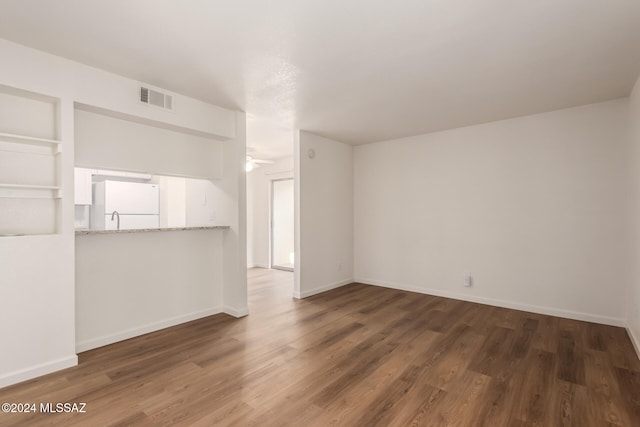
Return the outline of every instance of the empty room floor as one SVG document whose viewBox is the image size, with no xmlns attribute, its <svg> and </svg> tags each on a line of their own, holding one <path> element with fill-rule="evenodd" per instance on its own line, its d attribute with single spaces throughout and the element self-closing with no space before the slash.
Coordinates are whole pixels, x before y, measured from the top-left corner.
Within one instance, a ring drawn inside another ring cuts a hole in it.
<svg viewBox="0 0 640 427">
<path fill-rule="evenodd" d="M 249 273 L 250 316 L 240 319 L 216 315 L 81 354 L 79 366 L 0 390 L 0 402 L 33 403 L 86 403 L 86 414 L 0 414 L 0 425 L 122 425 L 357 426 L 387 425 L 532 426 L 635 426 L 640 425 L 640 363 L 624 329 L 359 284 L 353 284 L 302 300 L 292 299 L 293 273 L 253 268 Z"/>
</svg>

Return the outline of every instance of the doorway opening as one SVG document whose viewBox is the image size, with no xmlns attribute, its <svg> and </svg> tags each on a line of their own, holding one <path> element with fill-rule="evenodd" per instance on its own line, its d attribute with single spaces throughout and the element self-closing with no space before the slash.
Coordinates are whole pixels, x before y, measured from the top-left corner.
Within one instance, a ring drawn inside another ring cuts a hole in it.
<svg viewBox="0 0 640 427">
<path fill-rule="evenodd" d="M 271 180 L 271 258 L 270 263 L 272 268 L 289 271 L 293 271 L 295 266 L 294 243 L 294 182 L 292 178 Z"/>
</svg>

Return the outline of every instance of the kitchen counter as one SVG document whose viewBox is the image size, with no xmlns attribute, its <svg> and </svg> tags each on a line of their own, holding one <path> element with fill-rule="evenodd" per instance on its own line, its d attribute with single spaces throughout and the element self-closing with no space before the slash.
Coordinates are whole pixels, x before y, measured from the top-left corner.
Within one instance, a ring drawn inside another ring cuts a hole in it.
<svg viewBox="0 0 640 427">
<path fill-rule="evenodd" d="M 102 230 L 80 229 L 75 230 L 76 236 L 81 235 L 109 234 L 132 233 L 138 233 L 170 231 L 180 231 L 203 230 L 225 230 L 230 228 L 230 226 L 223 225 L 219 226 L 210 226 L 188 227 L 159 228 L 128 229 L 120 230 Z"/>
</svg>

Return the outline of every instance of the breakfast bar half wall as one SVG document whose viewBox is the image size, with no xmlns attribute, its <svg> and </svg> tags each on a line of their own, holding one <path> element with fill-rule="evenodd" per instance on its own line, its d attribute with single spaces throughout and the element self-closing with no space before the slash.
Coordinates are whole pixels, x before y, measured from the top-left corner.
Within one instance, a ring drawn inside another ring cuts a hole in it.
<svg viewBox="0 0 640 427">
<path fill-rule="evenodd" d="M 198 318 L 223 312 L 223 242 L 229 226 L 211 226 L 162 229 L 120 230 L 76 230 L 76 351 L 81 352 Z"/>
</svg>

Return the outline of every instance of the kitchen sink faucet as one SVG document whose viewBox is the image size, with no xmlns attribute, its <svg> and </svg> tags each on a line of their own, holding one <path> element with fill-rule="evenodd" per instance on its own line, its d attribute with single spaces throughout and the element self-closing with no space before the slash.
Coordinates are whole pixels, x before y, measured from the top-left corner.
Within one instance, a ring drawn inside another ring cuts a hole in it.
<svg viewBox="0 0 640 427">
<path fill-rule="evenodd" d="M 117 230 L 120 230 L 120 217 L 118 212 L 114 210 L 111 216 L 111 221 L 113 221 L 115 215 L 117 218 Z"/>
</svg>

